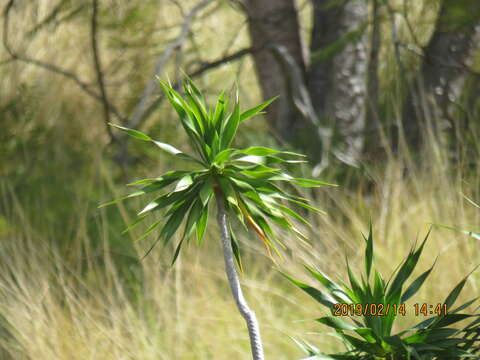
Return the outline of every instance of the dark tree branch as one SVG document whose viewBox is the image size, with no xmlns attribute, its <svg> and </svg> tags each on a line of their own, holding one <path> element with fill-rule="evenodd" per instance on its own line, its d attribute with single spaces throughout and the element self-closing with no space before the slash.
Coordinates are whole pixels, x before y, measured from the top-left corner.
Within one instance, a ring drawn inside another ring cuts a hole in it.
<svg viewBox="0 0 480 360">
<path fill-rule="evenodd" d="M 35 59 L 28 56 L 19 54 L 13 50 L 9 42 L 9 16 L 15 0 L 10 0 L 5 7 L 3 13 L 4 20 L 3 29 L 3 38 L 2 36 L 3 45 L 13 61 L 18 61 L 30 64 L 64 77 L 74 82 L 78 86 L 87 94 L 99 102 L 103 102 L 101 95 L 91 89 L 89 84 L 82 80 L 74 73 L 52 64 Z M 124 117 L 112 103 L 108 103 L 108 106 L 111 112 L 122 122 L 124 122 Z"/>
<path fill-rule="evenodd" d="M 32 35 L 45 26 L 46 26 L 55 20 L 68 0 L 61 0 L 46 17 L 37 24 L 30 30 L 27 33 L 28 36 Z"/>
<path fill-rule="evenodd" d="M 192 72 L 192 73 L 188 76 L 192 78 L 197 77 L 209 70 L 217 67 L 226 63 L 239 59 L 245 55 L 253 53 L 255 50 L 252 48 L 245 48 L 232 54 L 211 62 L 204 63 L 197 69 Z"/>
<path fill-rule="evenodd" d="M 98 27 L 97 19 L 98 13 L 98 0 L 92 0 L 91 32 L 91 41 L 92 53 L 94 62 L 94 66 L 103 107 L 103 114 L 105 126 L 111 142 L 115 142 L 115 137 L 109 125 L 110 121 L 110 113 L 109 102 L 105 86 L 104 81 L 99 51 L 97 39 Z"/>
<path fill-rule="evenodd" d="M 109 100 L 106 89 L 105 76 L 102 67 L 97 39 L 98 35 L 98 0 L 92 0 L 93 9 L 91 19 L 91 45 L 98 92 L 92 87 L 92 83 L 84 81 L 75 73 L 53 64 L 33 58 L 27 55 L 17 52 L 12 46 L 9 39 L 10 19 L 11 12 L 16 0 L 9 0 L 3 10 L 4 23 L 3 28 L 3 45 L 10 57 L 1 61 L 1 65 L 11 62 L 17 61 L 36 66 L 45 70 L 61 76 L 75 83 L 85 93 L 103 105 L 103 114 L 105 125 L 110 119 L 112 113 L 120 123 L 136 128 L 151 115 L 164 98 L 161 94 L 150 105 L 146 104 L 155 89 L 156 81 L 152 80 L 145 90 L 137 107 L 136 117 L 132 117 L 129 121 Z M 197 14 L 214 0 L 203 0 L 188 13 L 180 31 L 178 38 L 168 44 L 157 62 L 155 72 L 159 73 L 188 38 L 191 30 L 191 26 Z M 192 78 L 196 78 L 208 71 L 224 64 L 238 59 L 253 52 L 253 48 L 246 48 L 211 62 L 199 63 L 198 67 L 187 75 Z M 111 139 L 115 140 L 108 125 L 107 130 Z M 139 105 L 145 107 L 139 113 Z M 177 82 L 174 87 L 178 88 L 181 83 Z M 53 16 L 59 15 L 57 9 Z M 118 141 L 123 137 L 117 137 Z M 135 119 L 135 124 L 131 121 Z"/>
<path fill-rule="evenodd" d="M 233 46 L 240 35 L 241 34 L 241 30 L 247 25 L 248 25 L 247 21 L 243 21 L 240 25 L 234 32 L 234 36 L 230 39 L 227 42 L 227 46 L 226 46 L 224 51 L 223 52 L 223 56 L 227 56 Z"/>
</svg>

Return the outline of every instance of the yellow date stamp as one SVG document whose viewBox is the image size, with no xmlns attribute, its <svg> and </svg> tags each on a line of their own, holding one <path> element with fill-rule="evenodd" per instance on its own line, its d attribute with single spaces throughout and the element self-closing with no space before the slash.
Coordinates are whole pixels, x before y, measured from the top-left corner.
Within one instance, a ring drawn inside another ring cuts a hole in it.
<svg viewBox="0 0 480 360">
<path fill-rule="evenodd" d="M 333 316 L 387 316 L 391 315 L 396 316 L 406 316 L 407 312 L 407 308 L 404 303 L 396 304 L 370 303 L 335 303 L 332 309 Z M 447 304 L 441 303 L 436 304 L 416 303 L 413 306 L 413 313 L 415 316 L 442 315 L 447 315 L 448 311 Z"/>
</svg>

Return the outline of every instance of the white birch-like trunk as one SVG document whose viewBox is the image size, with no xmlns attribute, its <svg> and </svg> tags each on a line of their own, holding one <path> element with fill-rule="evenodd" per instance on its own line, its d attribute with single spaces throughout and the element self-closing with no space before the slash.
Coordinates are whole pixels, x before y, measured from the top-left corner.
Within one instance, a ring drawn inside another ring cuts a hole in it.
<svg viewBox="0 0 480 360">
<path fill-rule="evenodd" d="M 254 312 L 249 307 L 243 295 L 234 261 L 234 256 L 231 244 L 230 234 L 228 230 L 227 220 L 227 216 L 225 208 L 223 194 L 219 191 L 216 192 L 217 209 L 218 213 L 217 218 L 218 224 L 220 228 L 224 257 L 225 267 L 230 287 L 238 309 L 247 324 L 248 329 L 253 360 L 264 360 L 263 348 L 261 340 L 259 325 Z"/>
</svg>

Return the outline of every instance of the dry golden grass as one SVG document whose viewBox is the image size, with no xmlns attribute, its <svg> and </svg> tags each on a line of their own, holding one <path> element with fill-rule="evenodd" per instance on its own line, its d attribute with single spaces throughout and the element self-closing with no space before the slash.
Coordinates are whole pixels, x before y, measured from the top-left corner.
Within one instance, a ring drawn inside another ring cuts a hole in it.
<svg viewBox="0 0 480 360">
<path fill-rule="evenodd" d="M 94 212 L 80 195 L 76 207 L 64 210 L 73 213 L 71 220 L 77 231 L 67 255 L 50 244 L 62 241 L 63 234 L 39 232 L 29 219 L 28 206 L 46 210 L 52 205 L 38 188 L 38 203 L 12 202 L 9 206 L 16 224 L 0 216 L 0 360 L 160 359 L 201 360 L 245 359 L 249 357 L 248 337 L 243 321 L 237 312 L 224 275 L 219 241 L 215 227 L 210 228 L 205 246 L 189 245 L 173 269 L 168 266 L 172 252 L 158 248 L 140 266 L 122 269 L 143 282 L 126 282 L 110 250 L 112 241 L 120 239 L 120 228 L 115 239 L 102 235 L 104 252 L 99 254 L 91 248 L 87 227 L 94 215 L 105 223 L 108 219 L 105 214 Z M 301 263 L 314 264 L 332 277 L 345 278 L 344 253 L 356 269 L 362 269 L 363 240 L 360 232 L 367 232 L 369 219 L 373 222 L 377 266 L 387 277 L 406 254 L 416 237 L 423 238 L 432 222 L 456 225 L 471 229 L 480 229 L 480 212 L 465 202 L 461 192 L 480 200 L 479 172 L 464 174 L 459 168 L 452 169 L 441 148 L 433 145 L 423 160 L 424 167 L 415 170 L 406 160 L 392 160 L 366 174 L 374 184 L 371 192 L 349 190 L 345 187 L 322 189 L 315 193 L 315 205 L 328 211 L 328 215 L 312 218 L 315 228 L 309 233 L 314 247 L 308 249 L 289 239 L 290 250 L 285 260 L 275 265 L 268 259 L 260 243 L 252 239 L 243 240 L 245 271 L 243 282 L 247 298 L 259 317 L 267 359 L 295 359 L 303 356 L 288 336 L 306 338 L 326 352 L 342 348 L 314 319 L 325 313 L 314 301 L 281 278 L 274 266 L 307 281 Z M 65 79 L 30 65 L 15 63 L 0 67 L 2 102 L 26 100 L 21 119 L 6 115 L 11 132 L 19 138 L 33 139 L 42 146 L 51 146 L 61 159 L 65 145 L 80 146 L 78 140 L 106 142 L 100 107 Z M 148 29 L 156 46 L 116 48 L 114 39 L 103 33 L 101 41 L 104 66 L 118 62 L 107 86 L 114 102 L 126 112 L 151 75 L 154 57 L 161 53 L 164 44 L 178 34 L 178 27 L 165 31 L 160 29 L 179 23 L 181 15 L 173 2 L 149 1 L 149 14 L 141 13 L 142 22 L 130 24 L 127 38 L 134 43 L 145 41 L 141 34 Z M 93 79 L 88 49 L 88 21 L 75 21 L 41 33 L 26 43 L 23 31 L 50 12 L 54 2 L 44 0 L 36 13 L 30 8 L 34 2 L 24 2 L 12 20 L 11 41 L 31 56 L 75 71 L 84 79 Z M 424 290 L 410 302 L 440 303 L 455 284 L 479 262 L 480 243 L 463 235 L 434 228 L 417 273 L 427 268 L 439 254 L 436 268 Z M 239 12 L 224 4 L 220 11 L 195 27 L 194 38 L 199 44 L 209 44 L 189 53 L 187 61 L 202 55 L 208 61 L 221 56 L 226 41 L 232 43 L 232 52 L 248 45 L 246 29 Z M 211 72 L 200 80 L 200 86 L 216 92 L 232 85 L 235 78 L 239 81 L 242 101 L 247 106 L 258 102 L 259 94 L 251 61 L 247 59 Z M 86 150 L 86 159 L 93 159 L 92 175 L 96 180 L 83 186 L 94 188 L 99 177 L 107 184 L 112 178 L 97 171 L 103 166 L 100 145 Z M 111 1 L 104 5 L 111 10 L 110 17 L 119 22 L 136 2 Z M 161 111 L 144 125 L 146 131 L 153 126 L 166 127 L 166 135 L 173 136 L 176 125 L 164 120 L 167 112 Z M 478 271 L 472 275 L 460 301 L 479 294 L 480 276 Z M 56 129 L 56 137 L 36 138 L 35 127 L 39 125 Z M 0 194 L 12 197 L 9 179 L 0 179 Z M 22 164 L 14 161 L 3 164 L 2 170 L 9 174 Z M 127 223 L 132 214 L 120 204 L 117 209 Z M 310 9 L 302 0 L 302 23 L 306 23 Z M 139 243 L 136 249 L 141 256 L 148 244 Z M 405 326 L 419 320 L 410 315 L 405 320 Z M 197 1 L 182 2 L 188 9 Z M 110 192 L 125 192 L 110 185 Z M 217 43 L 219 33 L 228 40 Z M 35 161 L 37 154 L 26 154 Z M 166 167 L 156 162 L 153 167 Z M 254 126 L 257 133 L 259 119 Z"/>
<path fill-rule="evenodd" d="M 249 356 L 248 338 L 243 321 L 237 312 L 226 282 L 216 229 L 211 226 L 205 246 L 189 245 L 174 269 L 167 266 L 172 254 L 170 249 L 154 251 L 142 264 L 139 276 L 144 282 L 134 290 L 134 297 L 112 259 L 106 237 L 103 255 L 94 257 L 87 248 L 77 257 L 86 256 L 91 259 L 83 270 L 65 262 L 54 247 L 47 245 L 47 239 L 38 238 L 25 221 L 23 229 L 12 232 L 2 240 L 0 255 L 0 312 L 4 327 L 1 348 L 14 359 L 243 359 Z M 313 248 L 307 249 L 288 239 L 291 250 L 284 260 L 275 265 L 267 258 L 261 245 L 253 239 L 243 240 L 246 270 L 243 279 L 246 295 L 260 320 L 267 358 L 294 359 L 302 355 L 288 336 L 307 338 L 324 351 L 342 348 L 313 319 L 325 313 L 314 301 L 282 279 L 275 267 L 308 281 L 301 265 L 306 262 L 315 265 L 333 277 L 345 278 L 344 253 L 348 256 L 355 269 L 362 269 L 363 242 L 360 232 L 367 232 L 369 217 L 373 221 L 377 266 L 387 277 L 405 255 L 417 236 L 424 237 L 431 222 L 479 227 L 479 212 L 462 200 L 462 191 L 475 197 L 478 181 L 467 183 L 461 176 L 450 177 L 442 159 L 436 159 L 430 167 L 404 174 L 405 169 L 398 162 L 390 161 L 384 170 L 371 170 L 375 188 L 369 197 L 340 188 L 319 190 L 317 194 L 317 205 L 327 204 L 328 215 L 313 219 L 317 224 L 311 233 Z M 439 255 L 436 269 L 422 292 L 408 303 L 409 316 L 399 322 L 397 330 L 419 320 L 412 315 L 412 302 L 440 303 L 456 283 L 478 263 L 480 248 L 478 241 L 443 229 L 434 229 L 416 273 L 428 268 Z M 477 295 L 480 277 L 478 272 L 472 275 L 460 301 Z M 147 244 L 138 244 L 138 254 L 142 253 Z M 77 239 L 86 245 L 88 239 Z M 308 334 L 319 330 L 320 334 Z"/>
</svg>

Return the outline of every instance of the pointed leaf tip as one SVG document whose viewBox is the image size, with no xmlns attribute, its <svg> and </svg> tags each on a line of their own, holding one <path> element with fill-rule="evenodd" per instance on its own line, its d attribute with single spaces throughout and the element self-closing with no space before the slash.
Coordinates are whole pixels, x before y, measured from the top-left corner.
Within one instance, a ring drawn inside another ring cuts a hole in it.
<svg viewBox="0 0 480 360">
<path fill-rule="evenodd" d="M 147 135 L 137 130 L 132 129 L 128 128 L 112 123 L 108 123 L 109 125 L 124 131 L 131 136 L 139 139 L 145 141 L 152 141 L 152 139 Z"/>
</svg>

